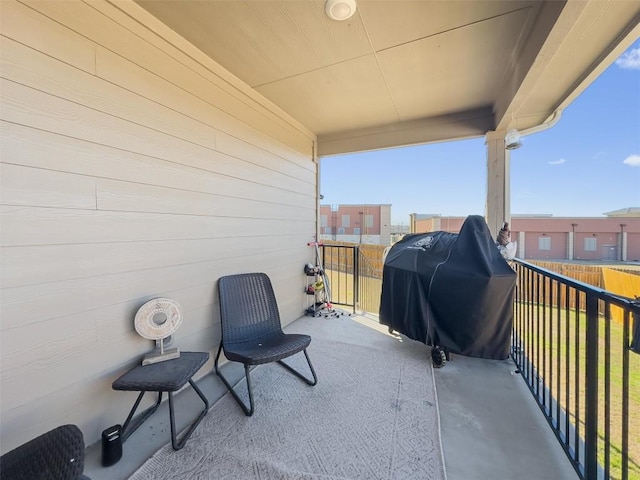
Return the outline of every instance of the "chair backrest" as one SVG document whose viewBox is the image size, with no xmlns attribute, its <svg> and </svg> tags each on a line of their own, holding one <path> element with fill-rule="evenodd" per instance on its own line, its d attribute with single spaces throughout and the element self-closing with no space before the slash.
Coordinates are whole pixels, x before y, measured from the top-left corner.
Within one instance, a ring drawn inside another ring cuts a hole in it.
<svg viewBox="0 0 640 480">
<path fill-rule="evenodd" d="M 82 474 L 84 466 L 84 445 L 83 434 L 77 426 L 68 424 L 58 427 L 35 438 L 3 455 L 0 459 L 0 478 L 8 480 L 73 480 L 83 478 Z"/>
<path fill-rule="evenodd" d="M 268 276 L 263 273 L 246 273 L 220 277 L 218 284 L 222 330 L 222 343 L 227 345 L 258 338 L 275 333 L 282 333 L 280 318 L 275 296 L 271 282 Z"/>
</svg>

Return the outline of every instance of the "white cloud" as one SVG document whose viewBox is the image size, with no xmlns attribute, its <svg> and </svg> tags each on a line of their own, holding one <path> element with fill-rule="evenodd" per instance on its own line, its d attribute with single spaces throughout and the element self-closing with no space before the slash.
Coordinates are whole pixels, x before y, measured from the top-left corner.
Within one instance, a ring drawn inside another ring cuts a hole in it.
<svg viewBox="0 0 640 480">
<path fill-rule="evenodd" d="M 623 162 L 625 164 L 634 167 L 640 167 L 640 155 L 636 154 L 632 154 L 627 157 Z"/>
<path fill-rule="evenodd" d="M 636 48 L 625 53 L 615 62 L 618 66 L 624 69 L 640 70 L 640 48 Z"/>
<path fill-rule="evenodd" d="M 519 199 L 530 199 L 535 197 L 534 193 L 530 190 L 522 190 L 518 192 L 514 195 Z"/>
<path fill-rule="evenodd" d="M 555 161 L 548 161 L 547 163 L 550 165 L 559 165 L 564 163 L 567 161 L 563 158 Z"/>
</svg>

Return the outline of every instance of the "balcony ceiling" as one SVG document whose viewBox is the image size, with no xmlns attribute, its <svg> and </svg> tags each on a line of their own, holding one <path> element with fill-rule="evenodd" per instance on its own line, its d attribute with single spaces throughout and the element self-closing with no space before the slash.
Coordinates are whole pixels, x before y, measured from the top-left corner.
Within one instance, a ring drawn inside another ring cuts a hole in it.
<svg viewBox="0 0 640 480">
<path fill-rule="evenodd" d="M 358 10 L 349 20 L 341 22 L 327 18 L 324 0 L 203 1 L 189 0 L 136 0 L 139 5 L 317 135 L 319 156 L 480 136 L 491 130 L 514 128 L 526 131 L 551 120 L 555 111 L 566 106 L 639 36 L 640 2 L 592 0 L 582 1 L 498 0 L 449 1 L 357 0 Z"/>
</svg>

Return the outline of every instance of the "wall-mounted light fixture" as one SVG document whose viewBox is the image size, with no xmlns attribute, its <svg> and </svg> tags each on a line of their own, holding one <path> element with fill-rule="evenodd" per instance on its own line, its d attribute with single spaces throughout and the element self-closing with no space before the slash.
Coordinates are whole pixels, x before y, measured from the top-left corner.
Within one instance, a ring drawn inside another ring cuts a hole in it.
<svg viewBox="0 0 640 480">
<path fill-rule="evenodd" d="M 353 16 L 356 10 L 356 4 L 355 0 L 327 0 L 325 7 L 325 10 L 328 17 L 334 20 L 341 21 L 347 20 Z"/>
<path fill-rule="evenodd" d="M 522 145 L 521 136 L 517 129 L 511 129 L 506 132 L 505 138 L 505 150 L 514 150 L 520 148 Z"/>
</svg>

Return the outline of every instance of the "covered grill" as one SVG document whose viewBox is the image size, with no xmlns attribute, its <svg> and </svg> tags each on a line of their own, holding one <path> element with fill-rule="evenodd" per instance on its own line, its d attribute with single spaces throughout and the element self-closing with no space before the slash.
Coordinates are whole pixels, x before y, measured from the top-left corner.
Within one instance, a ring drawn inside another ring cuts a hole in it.
<svg viewBox="0 0 640 480">
<path fill-rule="evenodd" d="M 441 231 L 408 235 L 389 250 L 384 263 L 380 316 L 380 322 L 412 339 L 466 356 L 496 359 L 508 359 L 513 318 L 513 297 L 517 275 L 499 252 L 483 216 L 468 216 L 458 235 Z"/>
</svg>

